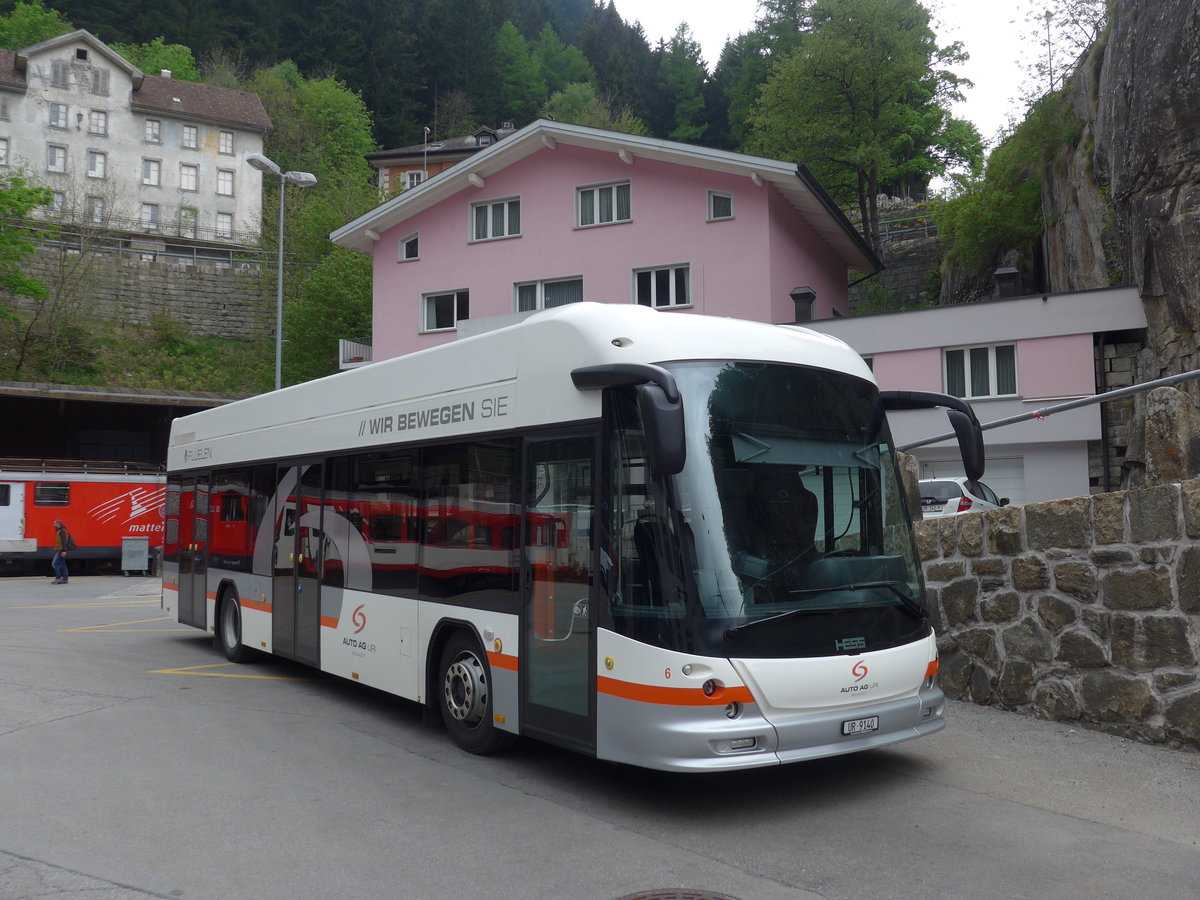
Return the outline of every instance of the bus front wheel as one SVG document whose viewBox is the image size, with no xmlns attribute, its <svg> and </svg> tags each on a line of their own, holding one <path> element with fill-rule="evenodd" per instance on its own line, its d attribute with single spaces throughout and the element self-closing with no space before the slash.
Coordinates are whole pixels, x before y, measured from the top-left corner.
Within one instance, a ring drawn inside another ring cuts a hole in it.
<svg viewBox="0 0 1200 900">
<path fill-rule="evenodd" d="M 247 662 L 251 651 L 242 642 L 242 629 L 240 605 L 236 596 L 227 592 L 223 596 L 218 617 L 217 634 L 222 651 L 228 660 L 235 663 Z"/>
<path fill-rule="evenodd" d="M 443 721 L 451 737 L 460 748 L 475 754 L 485 754 L 498 751 L 510 745 L 515 740 L 515 736 L 496 728 L 493 719 L 493 699 L 491 673 L 485 657 L 472 637 L 460 631 L 450 637 L 442 650 L 440 667 L 439 702 Z"/>
</svg>

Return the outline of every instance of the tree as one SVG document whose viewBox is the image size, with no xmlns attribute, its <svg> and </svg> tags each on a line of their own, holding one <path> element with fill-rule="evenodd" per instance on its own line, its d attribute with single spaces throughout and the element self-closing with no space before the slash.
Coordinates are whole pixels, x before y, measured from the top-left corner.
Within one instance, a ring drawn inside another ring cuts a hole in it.
<svg viewBox="0 0 1200 900">
<path fill-rule="evenodd" d="M 164 69 L 170 71 L 172 79 L 194 82 L 200 81 L 200 71 L 189 47 L 178 44 L 166 44 L 161 36 L 146 44 L 126 44 L 116 43 L 109 45 L 120 55 L 147 74 L 157 74 Z"/>
<path fill-rule="evenodd" d="M 334 248 L 305 279 L 295 299 L 285 307 L 284 331 L 288 339 L 284 360 L 284 383 L 293 384 L 330 374 L 338 370 L 338 342 L 340 338 L 370 343 L 372 316 L 372 262 L 368 257 L 340 248 Z"/>
<path fill-rule="evenodd" d="M 533 54 L 537 61 L 541 78 L 545 82 L 548 93 L 554 93 L 573 83 L 597 81 L 596 74 L 581 51 L 577 47 L 565 45 L 551 26 L 547 23 L 541 29 L 532 47 Z"/>
<path fill-rule="evenodd" d="M 5 295 L 27 297 L 39 302 L 48 294 L 44 283 L 25 274 L 20 265 L 35 251 L 35 239 L 28 220 L 32 211 L 51 204 L 51 190 L 46 187 L 31 185 L 20 175 L 10 174 L 0 178 L 0 289 Z M 6 306 L 0 306 L 0 316 L 14 319 L 14 313 Z"/>
<path fill-rule="evenodd" d="M 44 7 L 42 0 L 32 0 L 28 2 L 17 0 L 10 12 L 0 17 L 0 47 L 16 50 L 71 32 L 75 28 L 58 11 Z"/>
<path fill-rule="evenodd" d="M 579 83 L 570 85 L 551 96 L 543 108 L 541 115 L 554 120 L 634 134 L 647 135 L 651 132 L 646 124 L 627 107 L 614 108 L 613 104 L 602 99 L 591 83 Z"/>
<path fill-rule="evenodd" d="M 547 96 L 546 82 L 541 74 L 539 65 L 528 44 L 514 25 L 506 20 L 497 32 L 495 44 L 496 72 L 498 84 L 498 114 L 501 119 L 523 124 L 535 117 L 538 109 L 545 101 Z"/>
<path fill-rule="evenodd" d="M 981 158 L 982 142 L 972 125 L 954 120 L 947 111 L 965 82 L 943 67 L 966 60 L 960 44 L 938 47 L 930 27 L 928 11 L 915 0 L 819 0 L 812 7 L 813 27 L 792 54 L 776 65 L 751 115 L 753 152 L 806 163 L 839 203 L 856 209 L 865 239 L 879 249 L 877 196 L 887 185 L 924 184 L 954 165 L 969 165 Z"/>
<path fill-rule="evenodd" d="M 1030 101 L 1061 88 L 1084 53 L 1099 38 L 1107 24 L 1110 0 L 1026 0 L 1024 18 L 1029 34 L 1041 50 L 1027 68 L 1031 82 L 1026 90 Z"/>
<path fill-rule="evenodd" d="M 664 105 L 664 120 L 658 128 L 674 141 L 699 142 L 706 131 L 704 89 L 707 76 L 706 66 L 700 55 L 700 46 L 693 38 L 687 24 L 680 24 L 670 41 L 659 55 L 659 80 L 661 87 L 659 95 Z"/>
</svg>

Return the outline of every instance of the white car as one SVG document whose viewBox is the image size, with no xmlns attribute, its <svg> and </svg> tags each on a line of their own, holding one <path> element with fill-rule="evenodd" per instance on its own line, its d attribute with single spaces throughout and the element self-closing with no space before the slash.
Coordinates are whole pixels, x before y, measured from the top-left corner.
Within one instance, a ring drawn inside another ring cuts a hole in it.
<svg viewBox="0 0 1200 900">
<path fill-rule="evenodd" d="M 919 480 L 919 488 L 923 518 L 930 518 L 998 508 L 1009 504 L 1009 498 L 999 498 L 992 489 L 982 482 L 959 476 Z"/>
</svg>

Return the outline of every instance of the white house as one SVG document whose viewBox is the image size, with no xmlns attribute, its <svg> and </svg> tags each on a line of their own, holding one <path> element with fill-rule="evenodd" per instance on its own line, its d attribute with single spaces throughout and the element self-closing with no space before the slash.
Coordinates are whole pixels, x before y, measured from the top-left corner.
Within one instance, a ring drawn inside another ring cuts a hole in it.
<svg viewBox="0 0 1200 900">
<path fill-rule="evenodd" d="M 231 244 L 254 242 L 260 231 L 262 174 L 245 163 L 249 154 L 260 153 L 272 124 L 256 94 L 172 79 L 170 72 L 146 75 L 87 31 L 81 30 L 17 50 L 0 49 L 0 172 L 21 171 L 29 180 L 53 189 L 53 214 L 67 221 L 159 238 L 171 237 Z"/>
</svg>

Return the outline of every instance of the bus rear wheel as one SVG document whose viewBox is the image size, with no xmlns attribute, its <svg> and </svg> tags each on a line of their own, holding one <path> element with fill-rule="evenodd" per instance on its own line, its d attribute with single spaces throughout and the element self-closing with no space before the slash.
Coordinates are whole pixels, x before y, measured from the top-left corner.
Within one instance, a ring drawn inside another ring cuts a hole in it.
<svg viewBox="0 0 1200 900">
<path fill-rule="evenodd" d="M 242 628 L 239 599 L 231 593 L 227 592 L 222 595 L 222 600 L 218 614 L 217 635 L 222 651 L 228 660 L 235 663 L 247 662 L 252 651 L 242 643 Z"/>
<path fill-rule="evenodd" d="M 493 719 L 493 698 L 490 668 L 476 641 L 464 632 L 457 632 L 446 642 L 441 655 L 439 693 L 439 703 L 444 724 L 454 742 L 462 749 L 475 754 L 486 754 L 496 752 L 510 746 L 515 740 L 515 736 L 496 728 Z"/>
</svg>

